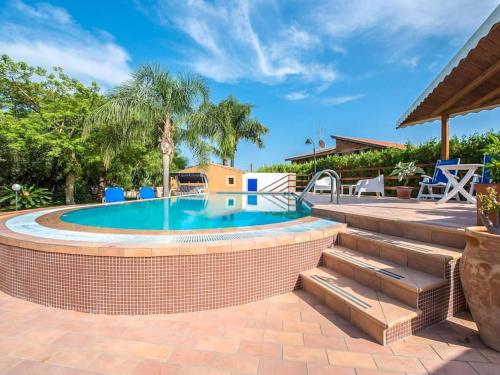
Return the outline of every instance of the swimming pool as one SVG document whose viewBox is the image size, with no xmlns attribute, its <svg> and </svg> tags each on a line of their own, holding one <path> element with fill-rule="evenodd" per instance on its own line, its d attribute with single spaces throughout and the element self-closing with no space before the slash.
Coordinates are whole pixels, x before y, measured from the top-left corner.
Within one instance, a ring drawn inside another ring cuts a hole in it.
<svg viewBox="0 0 500 375">
<path fill-rule="evenodd" d="M 291 194 L 207 194 L 202 195 L 166 198 L 118 204 L 112 204 L 74 210 L 63 213 L 60 218 L 63 222 L 80 225 L 105 228 L 140 230 L 187 230 L 243 227 L 281 223 L 311 215 L 310 210 L 306 204 L 298 203 L 295 196 Z"/>
</svg>

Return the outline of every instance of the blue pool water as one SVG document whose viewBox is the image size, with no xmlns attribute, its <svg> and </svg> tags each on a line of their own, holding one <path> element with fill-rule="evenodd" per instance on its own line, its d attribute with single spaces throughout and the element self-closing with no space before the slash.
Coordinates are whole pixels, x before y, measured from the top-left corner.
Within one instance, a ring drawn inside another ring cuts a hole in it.
<svg viewBox="0 0 500 375">
<path fill-rule="evenodd" d="M 310 215 L 310 208 L 304 204 L 298 204 L 293 195 L 274 194 L 208 194 L 194 196 L 140 201 L 129 203 L 104 205 L 97 207 L 86 208 L 68 212 L 62 215 L 60 219 L 65 222 L 96 227 L 147 230 L 180 230 L 226 228 L 279 223 L 288 221 Z"/>
</svg>

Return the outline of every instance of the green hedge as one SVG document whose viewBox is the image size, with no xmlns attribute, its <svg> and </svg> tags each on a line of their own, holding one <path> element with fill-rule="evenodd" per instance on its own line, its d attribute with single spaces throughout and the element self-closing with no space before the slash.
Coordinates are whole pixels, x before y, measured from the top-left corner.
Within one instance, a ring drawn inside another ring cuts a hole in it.
<svg viewBox="0 0 500 375">
<path fill-rule="evenodd" d="M 400 161 L 405 162 L 414 161 L 420 164 L 434 164 L 440 157 L 441 148 L 440 141 L 436 139 L 432 139 L 419 145 L 413 145 L 409 143 L 405 149 L 400 149 L 390 148 L 379 151 L 369 151 L 364 153 L 339 156 L 329 156 L 317 161 L 317 169 L 320 170 L 328 168 L 338 171 L 348 169 L 378 167 L 390 167 L 395 165 Z M 475 134 L 468 136 L 464 136 L 460 138 L 454 136 L 450 140 L 450 157 L 453 158 L 457 157 L 461 158 L 461 163 L 478 163 L 482 162 L 483 153 L 482 151 L 488 142 L 487 134 Z M 302 164 L 278 164 L 260 167 L 258 172 L 292 172 L 300 174 L 309 174 L 313 172 L 314 168 L 313 161 Z M 351 172 L 348 176 L 354 176 L 357 174 Z M 432 172 L 433 168 L 428 168 L 428 173 Z M 360 175 L 366 175 L 368 172 L 361 172 Z"/>
</svg>

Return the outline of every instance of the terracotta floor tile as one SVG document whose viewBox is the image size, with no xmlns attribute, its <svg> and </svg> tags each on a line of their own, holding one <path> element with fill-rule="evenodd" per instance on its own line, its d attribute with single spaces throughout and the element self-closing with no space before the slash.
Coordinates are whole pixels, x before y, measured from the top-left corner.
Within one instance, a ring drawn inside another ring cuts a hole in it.
<svg viewBox="0 0 500 375">
<path fill-rule="evenodd" d="M 410 343 L 402 342 L 398 342 L 391 345 L 390 346 L 395 355 L 400 355 L 414 357 L 423 358 L 440 359 L 440 358 L 431 346 L 426 344 Z"/>
<path fill-rule="evenodd" d="M 258 375 L 279 375 L 283 374 L 290 375 L 307 375 L 307 368 L 305 363 L 296 362 L 280 360 L 261 359 L 259 364 Z"/>
<path fill-rule="evenodd" d="M 46 363 L 50 363 L 56 365 L 74 368 L 84 369 L 88 367 L 91 363 L 97 359 L 98 353 L 86 350 L 82 350 L 69 347 L 68 348 L 60 349 L 51 355 L 51 357 L 46 360 Z"/>
<path fill-rule="evenodd" d="M 283 325 L 283 329 L 284 331 L 304 333 L 315 334 L 320 334 L 321 332 L 320 325 L 316 322 L 291 321 L 284 321 Z"/>
<path fill-rule="evenodd" d="M 334 350 L 347 350 L 347 348 L 344 336 L 328 336 L 313 334 L 304 334 L 304 346 L 309 347 L 320 348 L 324 348 Z"/>
<path fill-rule="evenodd" d="M 97 342 L 97 338 L 95 336 L 91 336 L 72 332 L 68 332 L 61 335 L 57 338 L 52 341 L 53 344 L 62 346 L 67 347 L 72 347 L 83 348 L 91 346 Z"/>
<path fill-rule="evenodd" d="M 458 361 L 466 361 L 485 362 L 489 362 L 478 350 L 471 348 L 467 348 L 452 346 L 445 344 L 433 344 L 432 346 L 434 349 L 442 359 Z"/>
<path fill-rule="evenodd" d="M 133 357 L 118 356 L 112 355 L 102 354 L 89 366 L 89 370 L 99 372 L 108 375 L 128 375 L 139 363 L 141 359 Z"/>
<path fill-rule="evenodd" d="M 280 344 L 269 342 L 242 340 L 239 347 L 238 353 L 249 355 L 254 355 L 254 356 L 270 358 L 281 359 L 283 350 L 282 345 Z"/>
<path fill-rule="evenodd" d="M 26 360 L 21 362 L 6 372 L 5 375 L 54 375 L 59 368 L 59 367 L 54 365 L 38 362 Z"/>
<path fill-rule="evenodd" d="M 350 351 L 368 353 L 393 353 L 389 347 L 385 347 L 377 343 L 372 340 L 366 338 L 346 337 L 345 339 L 347 346 Z"/>
<path fill-rule="evenodd" d="M 293 361 L 311 362 L 324 363 L 328 363 L 327 354 L 325 349 L 317 348 L 313 348 L 302 346 L 298 346 L 284 345 L 283 350 L 283 359 Z"/>
<path fill-rule="evenodd" d="M 469 362 L 469 365 L 473 367 L 480 375 L 496 375 L 500 374 L 500 364 L 496 363 L 487 363 Z"/>
<path fill-rule="evenodd" d="M 356 375 L 355 369 L 353 369 L 346 367 L 334 366 L 322 364 L 314 363 L 307 363 L 307 374 L 310 375 Z"/>
<path fill-rule="evenodd" d="M 405 372 L 386 371 L 369 369 L 358 369 L 360 368 L 356 369 L 356 374 L 359 375 L 405 375 Z"/>
<path fill-rule="evenodd" d="M 131 375 L 175 375 L 179 374 L 180 370 L 180 366 L 177 366 L 172 364 L 164 363 L 152 360 L 144 360 L 139 363 L 131 373 Z"/>
<path fill-rule="evenodd" d="M 377 365 L 380 370 L 391 371 L 401 371 L 413 373 L 415 374 L 420 373 L 426 373 L 425 369 L 417 358 L 413 358 L 401 356 L 397 356 L 381 354 L 374 354 L 373 357 Z"/>
<path fill-rule="evenodd" d="M 207 336 L 199 339 L 197 345 L 196 343 L 195 349 L 200 350 L 211 351 L 225 353 L 235 353 L 238 351 L 240 340 L 236 338 L 217 337 L 211 336 Z"/>
<path fill-rule="evenodd" d="M 226 337 L 231 337 L 248 340 L 262 340 L 264 332 L 264 330 L 255 328 L 243 327 L 229 327 L 224 335 Z"/>
<path fill-rule="evenodd" d="M 171 363 L 182 365 L 203 366 L 207 366 L 211 364 L 215 358 L 215 354 L 212 352 L 196 350 L 180 349 L 173 351 L 169 357 L 168 362 Z"/>
<path fill-rule="evenodd" d="M 283 321 L 281 320 L 277 320 L 265 318 L 264 319 L 258 318 L 251 318 L 247 319 L 247 327 L 268 330 L 281 330 L 283 327 Z"/>
<path fill-rule="evenodd" d="M 63 367 L 57 369 L 55 373 L 52 375 L 100 375 L 100 373 L 79 369 Z"/>
<path fill-rule="evenodd" d="M 20 358 L 27 360 L 43 362 L 47 360 L 59 349 L 58 347 L 41 344 L 34 342 L 25 342 L 17 345 L 13 346 L 9 352 L 8 352 L 10 356 Z"/>
<path fill-rule="evenodd" d="M 460 361 L 448 361 L 429 359 L 421 359 L 421 362 L 429 373 L 433 375 L 478 375 L 468 363 Z"/>
<path fill-rule="evenodd" d="M 342 351 L 336 351 L 328 350 L 327 352 L 329 361 L 331 365 L 343 366 L 353 368 L 367 368 L 376 369 L 377 367 L 371 355 L 367 353 L 352 352 Z"/>
<path fill-rule="evenodd" d="M 500 352 L 497 352 L 491 349 L 479 349 L 480 353 L 487 358 L 490 362 L 495 363 L 500 363 Z"/>
<path fill-rule="evenodd" d="M 213 364 L 214 368 L 226 371 L 230 371 L 231 373 L 252 374 L 256 374 L 258 369 L 259 361 L 258 357 L 238 354 L 217 354 Z"/>
<path fill-rule="evenodd" d="M 22 359 L 12 357 L 2 356 L 0 358 L 0 374 L 12 368 L 16 365 L 23 361 Z"/>
<path fill-rule="evenodd" d="M 100 352 L 114 355 L 142 357 L 150 359 L 163 360 L 167 359 L 173 349 L 168 346 L 142 342 L 126 340 L 106 338 L 100 338 L 93 346 L 93 350 Z"/>
<path fill-rule="evenodd" d="M 204 367 L 189 366 L 187 367 L 183 367 L 180 372 L 180 375 L 233 375 L 228 371 L 222 370 Z"/>
<path fill-rule="evenodd" d="M 288 332 L 269 330 L 264 331 L 264 341 L 268 342 L 272 342 L 290 345 L 303 345 L 303 335 L 300 333 L 292 332 Z"/>
</svg>

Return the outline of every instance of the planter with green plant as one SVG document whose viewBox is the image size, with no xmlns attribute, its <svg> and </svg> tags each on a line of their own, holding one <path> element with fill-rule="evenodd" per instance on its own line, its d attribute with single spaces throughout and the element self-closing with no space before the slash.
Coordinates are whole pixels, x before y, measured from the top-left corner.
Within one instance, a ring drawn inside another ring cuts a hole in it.
<svg viewBox="0 0 500 375">
<path fill-rule="evenodd" d="M 33 185 L 29 185 L 25 186 L 22 186 L 17 197 L 19 209 L 27 209 L 41 207 L 49 205 L 52 201 L 52 193 L 46 189 L 37 187 Z M 16 192 L 7 186 L 0 187 L 0 206 L 10 209 L 15 209 L 16 205 Z"/>
<path fill-rule="evenodd" d="M 486 345 L 500 352 L 500 302 L 500 290 L 498 282 L 500 278 L 500 224 L 498 219 L 500 215 L 500 198 L 497 190 L 490 186 L 485 194 L 478 194 L 481 204 L 478 210 L 486 226 L 466 228 L 467 243 L 460 262 L 460 276 L 468 306 L 477 325 L 481 339 Z M 496 222 L 492 221 L 492 217 L 496 218 Z"/>
<path fill-rule="evenodd" d="M 487 169 L 489 176 L 487 181 L 481 181 L 475 184 L 475 190 L 477 194 L 477 207 L 478 211 L 477 220 L 477 225 L 487 225 L 482 221 L 480 212 L 481 202 L 480 196 L 486 194 L 488 188 L 493 188 L 498 194 L 500 191 L 500 136 L 492 133 L 488 134 L 489 143 L 483 150 L 484 154 L 491 156 L 491 161 L 485 164 L 485 168 Z M 493 223 L 498 223 L 498 218 L 493 218 Z"/>
<path fill-rule="evenodd" d="M 405 163 L 400 162 L 396 165 L 394 170 L 392 171 L 391 176 L 398 176 L 398 181 L 403 182 L 403 186 L 397 186 L 396 189 L 397 193 L 397 197 L 401 199 L 410 199 L 413 187 L 408 187 L 409 177 L 413 176 L 417 174 L 424 174 L 425 172 L 422 168 L 418 167 L 414 161 Z"/>
</svg>

